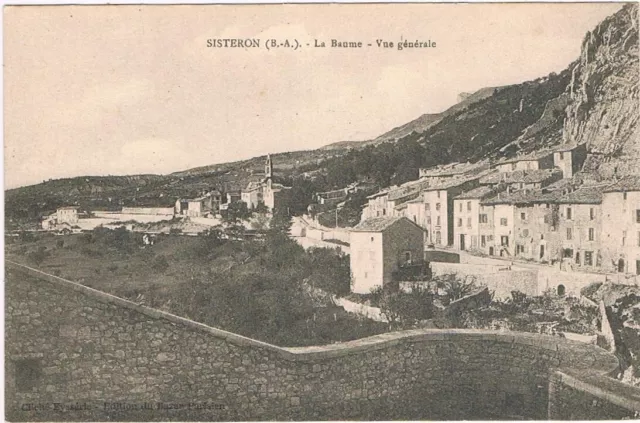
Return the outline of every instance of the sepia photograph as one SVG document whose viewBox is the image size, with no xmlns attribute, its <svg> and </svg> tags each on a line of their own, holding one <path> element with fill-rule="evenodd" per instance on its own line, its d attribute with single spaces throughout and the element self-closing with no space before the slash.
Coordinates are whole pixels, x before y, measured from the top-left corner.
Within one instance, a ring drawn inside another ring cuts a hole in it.
<svg viewBox="0 0 640 423">
<path fill-rule="evenodd" d="M 445 3 L 130 5 L 5 5 L 3 29 L 4 248 L 4 409 L 6 421 L 309 421 L 614 420 L 640 419 L 640 107 L 639 10 L 638 2 L 532 3 Z"/>
</svg>

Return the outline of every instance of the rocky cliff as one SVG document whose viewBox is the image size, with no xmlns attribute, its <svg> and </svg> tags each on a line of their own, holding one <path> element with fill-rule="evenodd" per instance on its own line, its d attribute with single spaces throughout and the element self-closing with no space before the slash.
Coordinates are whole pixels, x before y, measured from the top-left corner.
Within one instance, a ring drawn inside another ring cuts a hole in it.
<svg viewBox="0 0 640 423">
<path fill-rule="evenodd" d="M 602 22 L 592 31 L 587 33 L 582 44 L 581 56 L 571 69 L 572 77 L 566 93 L 570 96 L 563 127 L 563 141 L 571 143 L 586 143 L 590 155 L 584 169 L 605 178 L 640 173 L 640 142 L 638 128 L 638 121 L 640 116 L 639 101 L 638 17 L 638 4 L 628 4 L 619 11 Z"/>
</svg>

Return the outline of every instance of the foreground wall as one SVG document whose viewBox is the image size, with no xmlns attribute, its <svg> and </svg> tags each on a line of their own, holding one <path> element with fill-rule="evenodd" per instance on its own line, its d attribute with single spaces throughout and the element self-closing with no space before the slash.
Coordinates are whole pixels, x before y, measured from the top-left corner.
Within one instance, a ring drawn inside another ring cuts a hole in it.
<svg viewBox="0 0 640 423">
<path fill-rule="evenodd" d="M 48 275 L 9 263 L 6 284 L 6 412 L 9 420 L 202 420 L 379 419 L 546 418 L 549 414 L 549 377 L 557 369 L 579 369 L 580 374 L 603 378 L 618 367 L 615 357 L 599 348 L 539 335 L 465 330 L 448 331 L 424 330 L 397 332 L 331 346 L 286 349 L 269 345 L 148 308 Z M 569 403 L 564 396 L 586 400 L 592 398 L 576 388 L 567 394 L 552 385 L 555 404 Z M 630 417 L 640 405 L 630 399 L 622 410 Z"/>
</svg>

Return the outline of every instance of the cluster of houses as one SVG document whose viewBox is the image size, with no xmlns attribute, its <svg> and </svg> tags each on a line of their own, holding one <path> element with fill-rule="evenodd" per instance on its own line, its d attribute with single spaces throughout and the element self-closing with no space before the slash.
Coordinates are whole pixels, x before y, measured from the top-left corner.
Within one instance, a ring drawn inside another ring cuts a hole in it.
<svg viewBox="0 0 640 423">
<path fill-rule="evenodd" d="M 567 270 L 579 269 L 634 274 L 640 274 L 640 176 L 608 181 L 587 180 L 576 174 L 581 168 L 586 158 L 585 145 L 565 146 L 494 163 L 458 164 L 420 170 L 420 179 L 383 190 L 368 197 L 360 225 L 353 229 L 357 232 L 370 227 L 386 227 L 384 222 L 398 222 L 397 218 L 405 218 L 423 233 L 425 247 L 450 247 L 482 254 L 558 265 Z M 361 237 L 356 234 L 351 243 L 352 269 L 373 269 L 374 253 L 368 252 L 374 237 L 369 236 L 369 245 L 361 245 Z M 388 259 L 401 264 L 416 260 L 414 253 L 386 246 L 380 248 L 390 248 L 391 258 L 379 258 L 379 264 Z M 372 270 L 361 270 L 368 275 Z M 408 228 L 406 220 L 402 225 Z"/>
<path fill-rule="evenodd" d="M 123 207 L 121 213 L 127 215 L 145 215 L 175 217 L 179 216 L 190 217 L 218 217 L 223 212 L 228 209 L 229 205 L 235 202 L 244 202 L 250 210 L 263 205 L 266 211 L 271 212 L 276 208 L 284 207 L 288 200 L 288 194 L 291 188 L 273 182 L 273 167 L 270 155 L 266 158 L 264 177 L 257 182 L 251 181 L 243 190 L 230 190 L 224 193 L 216 189 L 201 192 L 197 198 L 178 198 L 173 207 Z M 67 206 L 58 208 L 56 212 L 44 218 L 41 223 L 43 230 L 71 230 L 80 218 L 77 206 Z"/>
</svg>

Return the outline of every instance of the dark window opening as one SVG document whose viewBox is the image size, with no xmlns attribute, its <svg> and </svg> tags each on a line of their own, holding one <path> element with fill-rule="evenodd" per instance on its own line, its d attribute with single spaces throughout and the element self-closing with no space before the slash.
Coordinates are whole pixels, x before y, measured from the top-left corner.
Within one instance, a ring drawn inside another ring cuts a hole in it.
<svg viewBox="0 0 640 423">
<path fill-rule="evenodd" d="M 585 251 L 584 256 L 584 264 L 590 266 L 594 265 L 593 264 L 593 252 L 589 251 Z"/>
<path fill-rule="evenodd" d="M 565 286 L 561 284 L 557 286 L 557 295 L 560 296 L 564 296 L 565 294 Z"/>
</svg>

